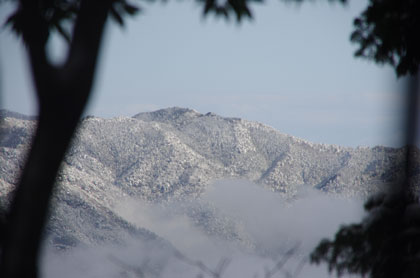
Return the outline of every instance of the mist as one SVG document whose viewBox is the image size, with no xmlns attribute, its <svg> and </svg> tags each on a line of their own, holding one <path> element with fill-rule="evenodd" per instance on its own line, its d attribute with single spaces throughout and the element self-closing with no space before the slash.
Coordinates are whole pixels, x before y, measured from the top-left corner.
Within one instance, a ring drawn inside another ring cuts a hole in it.
<svg viewBox="0 0 420 278">
<path fill-rule="evenodd" d="M 115 245 L 88 247 L 79 246 L 65 252 L 58 252 L 49 247 L 45 248 L 42 263 L 42 277 L 157 277 L 168 278 L 209 277 L 287 277 L 329 277 L 325 264 L 318 266 L 308 263 L 308 255 L 322 238 L 331 238 L 341 225 L 360 221 L 363 216 L 363 199 L 345 199 L 327 195 L 303 185 L 292 200 L 283 198 L 279 193 L 273 192 L 251 182 L 242 180 L 221 180 L 211 184 L 199 199 L 181 202 L 174 200 L 155 204 L 132 198 L 126 199 L 115 205 L 115 212 L 123 218 L 136 226 L 147 229 L 158 235 L 163 240 L 144 242 L 133 239 L 127 239 L 124 245 Z"/>
</svg>

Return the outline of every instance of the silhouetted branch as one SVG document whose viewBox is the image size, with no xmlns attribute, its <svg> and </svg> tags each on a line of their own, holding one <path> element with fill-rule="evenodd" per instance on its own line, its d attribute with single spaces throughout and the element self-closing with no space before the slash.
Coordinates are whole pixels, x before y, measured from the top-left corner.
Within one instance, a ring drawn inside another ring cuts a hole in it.
<svg viewBox="0 0 420 278">
<path fill-rule="evenodd" d="M 184 255 L 180 252 L 179 251 L 175 251 L 174 253 L 175 257 L 184 262 L 190 265 L 198 268 L 205 273 L 215 278 L 221 278 L 223 273 L 231 262 L 231 259 L 227 258 L 222 258 L 219 262 L 216 268 L 213 270 L 205 265 L 203 262 L 197 260 L 193 260 Z"/>
<path fill-rule="evenodd" d="M 300 260 L 299 264 L 298 264 L 293 272 L 294 273 L 291 273 L 287 270 L 283 268 L 282 271 L 285 275 L 286 278 L 294 278 L 298 277 L 298 276 L 306 263 L 308 262 L 308 257 L 305 256 L 305 257 Z"/>
<path fill-rule="evenodd" d="M 273 277 L 276 273 L 283 269 L 284 266 L 290 258 L 294 255 L 300 244 L 297 244 L 297 245 L 288 250 L 286 253 L 284 253 L 282 257 L 271 270 L 266 270 L 264 278 L 269 278 Z"/>
</svg>

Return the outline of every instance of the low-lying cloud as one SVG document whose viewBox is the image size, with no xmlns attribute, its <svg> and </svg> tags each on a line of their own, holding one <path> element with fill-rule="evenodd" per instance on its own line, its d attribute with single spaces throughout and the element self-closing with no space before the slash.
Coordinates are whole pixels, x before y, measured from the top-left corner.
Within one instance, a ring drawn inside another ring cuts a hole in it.
<svg viewBox="0 0 420 278">
<path fill-rule="evenodd" d="M 128 221 L 140 227 L 150 230 L 169 242 L 174 248 L 153 242 L 142 242 L 132 239 L 122 246 L 77 247 L 67 252 L 58 254 L 47 247 L 43 258 L 42 277 L 153 277 L 172 278 L 215 277 L 217 273 L 222 277 L 285 277 L 286 273 L 293 274 L 297 269 L 301 270 L 297 277 L 327 277 L 326 265 L 314 266 L 307 261 L 308 255 L 322 238 L 333 237 L 340 225 L 360 221 L 363 216 L 363 200 L 351 200 L 333 197 L 303 186 L 293 201 L 287 201 L 280 195 L 247 181 L 237 180 L 223 180 L 211 184 L 199 200 L 183 203 L 173 201 L 162 204 L 148 204 L 136 199 L 125 200 L 116 206 L 116 212 Z M 276 270 L 276 264 L 280 264 L 284 260 L 284 264 Z M 206 217 L 203 221 L 198 221 L 202 215 Z"/>
</svg>

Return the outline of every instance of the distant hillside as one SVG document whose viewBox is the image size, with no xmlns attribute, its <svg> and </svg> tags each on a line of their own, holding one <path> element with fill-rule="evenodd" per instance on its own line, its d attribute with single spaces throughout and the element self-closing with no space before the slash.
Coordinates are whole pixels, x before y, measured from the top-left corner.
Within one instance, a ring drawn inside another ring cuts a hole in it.
<svg viewBox="0 0 420 278">
<path fill-rule="evenodd" d="M 352 148 L 329 145 L 316 144 L 285 134 L 265 125 L 236 118 L 226 118 L 210 113 L 202 114 L 194 110 L 174 107 L 153 112 L 136 114 L 133 118 L 121 117 L 110 119 L 87 117 L 82 121 L 72 146 L 68 152 L 58 179 L 60 185 L 55 196 L 56 207 L 49 230 L 56 245 L 65 248 L 81 242 L 87 244 L 111 241 L 118 242 L 122 237 L 133 234 L 143 237 L 157 237 L 150 232 L 134 226 L 114 212 L 114 203 L 128 196 L 151 201 L 156 201 L 177 198 L 193 198 L 199 196 L 211 181 L 226 178 L 237 178 L 246 179 L 277 192 L 286 198 L 293 198 L 300 187 L 312 187 L 327 193 L 346 197 L 357 196 L 366 196 L 387 184 L 391 184 L 401 178 L 404 150 L 384 147 L 364 148 Z M 0 196 L 4 200 L 17 181 L 17 176 L 23 165 L 23 159 L 36 123 L 34 119 L 2 110 L 0 114 L 1 119 L 0 162 Z"/>
</svg>

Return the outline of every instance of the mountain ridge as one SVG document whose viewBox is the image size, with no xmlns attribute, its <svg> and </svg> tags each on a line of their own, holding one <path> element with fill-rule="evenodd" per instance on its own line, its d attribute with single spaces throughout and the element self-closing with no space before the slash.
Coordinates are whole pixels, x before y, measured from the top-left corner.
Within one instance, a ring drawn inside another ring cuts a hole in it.
<svg viewBox="0 0 420 278">
<path fill-rule="evenodd" d="M 251 181 L 280 195 L 286 199 L 293 199 L 301 188 L 312 188 L 331 194 L 347 198 L 356 197 L 364 198 L 386 186 L 394 184 L 401 180 L 404 164 L 404 150 L 379 146 L 373 148 L 365 147 L 355 148 L 313 143 L 280 132 L 266 125 L 237 118 L 226 118 L 212 113 L 202 114 L 192 109 L 175 107 L 151 112 L 143 112 L 130 117 L 118 117 L 110 119 L 89 116 L 82 120 L 64 160 L 62 169 L 58 176 L 58 185 L 53 201 L 55 208 L 48 230 L 50 241 L 61 248 L 69 248 L 77 243 L 96 244 L 103 242 L 116 242 L 133 234 L 146 238 L 154 238 L 153 232 L 135 226 L 115 211 L 116 204 L 127 197 L 146 203 L 183 199 L 193 200 L 200 197 L 211 182 L 222 179 L 243 179 Z M 8 195 L 15 185 L 36 124 L 34 119 L 22 117 L 13 117 L 14 113 L 0 113 L 1 122 L 0 157 L 0 199 L 6 200 Z M 196 219 L 198 223 L 207 223 L 226 237 L 247 238 L 233 228 L 213 216 L 205 220 Z M 191 208 L 197 213 L 190 213 L 191 217 L 201 217 L 209 214 L 209 207 Z"/>
</svg>

